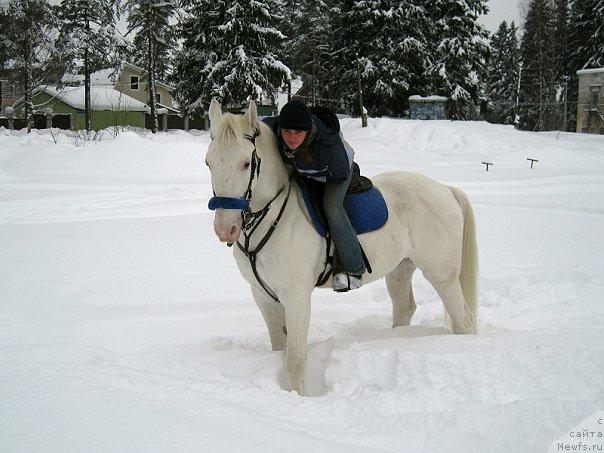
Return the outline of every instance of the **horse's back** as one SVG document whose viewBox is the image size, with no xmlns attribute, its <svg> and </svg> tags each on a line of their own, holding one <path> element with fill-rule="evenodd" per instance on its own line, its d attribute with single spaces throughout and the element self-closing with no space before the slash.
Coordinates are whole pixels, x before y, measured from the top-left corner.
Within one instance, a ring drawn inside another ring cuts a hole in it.
<svg viewBox="0 0 604 453">
<path fill-rule="evenodd" d="M 388 236 L 401 238 L 407 257 L 411 258 L 421 268 L 423 263 L 433 263 L 439 261 L 439 256 L 458 256 L 463 236 L 464 214 L 451 189 L 447 186 L 419 173 L 397 171 L 378 175 L 372 179 L 375 185 L 382 193 L 386 201 L 389 212 L 389 218 L 386 227 L 389 232 Z M 404 233 L 402 237 L 397 234 L 398 230 Z"/>
<path fill-rule="evenodd" d="M 422 174 L 411 172 L 398 171 L 380 174 L 372 178 L 374 185 L 380 189 L 387 199 L 388 206 L 397 209 L 402 209 L 408 214 L 413 213 L 425 213 L 426 210 L 436 216 L 451 215 L 461 212 L 452 191 L 449 187 L 434 180 Z"/>
</svg>

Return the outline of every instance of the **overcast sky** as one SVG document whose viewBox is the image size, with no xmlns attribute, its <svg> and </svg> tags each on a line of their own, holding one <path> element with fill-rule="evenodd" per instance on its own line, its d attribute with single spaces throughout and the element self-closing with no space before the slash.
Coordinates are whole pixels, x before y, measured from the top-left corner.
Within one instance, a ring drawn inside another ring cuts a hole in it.
<svg viewBox="0 0 604 453">
<path fill-rule="evenodd" d="M 519 0 L 488 0 L 489 13 L 485 16 L 481 16 L 479 20 L 489 31 L 494 32 L 496 31 L 501 21 L 505 20 L 509 22 L 514 21 L 517 27 L 521 27 L 521 22 L 519 8 Z"/>
</svg>

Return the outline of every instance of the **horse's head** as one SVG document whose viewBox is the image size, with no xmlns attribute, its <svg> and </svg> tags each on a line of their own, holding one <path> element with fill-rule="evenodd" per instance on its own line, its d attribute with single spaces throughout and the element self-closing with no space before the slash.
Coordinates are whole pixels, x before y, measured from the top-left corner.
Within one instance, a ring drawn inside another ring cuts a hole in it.
<svg viewBox="0 0 604 453">
<path fill-rule="evenodd" d="M 212 100 L 209 111 L 212 138 L 206 157 L 206 163 L 210 169 L 213 192 L 215 196 L 210 204 L 210 209 L 215 209 L 214 229 L 221 242 L 234 243 L 239 237 L 242 227 L 242 210 L 249 206 L 249 201 L 257 179 L 253 173 L 257 171 L 259 162 L 255 150 L 255 139 L 258 129 L 256 104 L 251 102 L 244 116 L 223 113 L 220 105 L 216 100 Z"/>
</svg>

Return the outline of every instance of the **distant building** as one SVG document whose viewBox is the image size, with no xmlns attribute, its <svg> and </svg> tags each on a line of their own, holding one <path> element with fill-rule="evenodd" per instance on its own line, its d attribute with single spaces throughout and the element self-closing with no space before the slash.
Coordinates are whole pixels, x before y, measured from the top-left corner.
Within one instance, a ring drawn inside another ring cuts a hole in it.
<svg viewBox="0 0 604 453">
<path fill-rule="evenodd" d="M 58 127 L 75 130 L 85 129 L 84 86 L 57 88 L 48 87 L 35 90 L 33 96 L 33 102 L 38 107 L 34 113 L 34 127 L 39 128 L 47 127 L 45 118 L 50 116 L 48 126 Z M 110 87 L 92 86 L 91 91 L 92 117 L 92 129 L 97 130 L 113 126 L 123 126 L 128 125 L 143 128 L 145 124 L 145 116 L 149 109 L 147 105 Z M 23 99 L 15 104 L 14 110 L 17 117 L 22 117 L 24 113 Z"/>
<path fill-rule="evenodd" d="M 97 130 L 112 126 L 132 126 L 150 129 L 153 124 L 148 104 L 149 98 L 145 71 L 129 63 L 123 63 L 120 67 L 105 69 L 91 73 L 92 129 Z M 54 127 L 78 130 L 85 128 L 84 94 L 84 78 L 82 74 L 64 74 L 61 80 L 62 87 L 41 86 L 34 90 L 33 100 L 35 107 L 33 120 L 35 128 Z M 156 102 L 160 130 L 175 129 L 207 129 L 207 123 L 203 118 L 193 118 L 183 117 L 174 102 L 172 95 L 173 87 L 158 81 L 156 85 Z M 23 95 L 12 101 L 15 127 L 23 127 Z M 0 118 L 0 125 L 7 123 L 7 118 Z M 6 82 L 2 81 L 3 94 L 6 90 Z"/>
<path fill-rule="evenodd" d="M 133 98 L 145 103 L 149 104 L 149 97 L 148 84 L 145 70 L 127 62 L 123 65 L 114 85 L 115 89 Z M 156 99 L 156 103 L 159 104 L 159 108 L 166 108 L 173 109 L 174 105 L 172 93 L 174 91 L 174 87 L 160 81 L 156 81 L 155 85 Z"/>
<path fill-rule="evenodd" d="M 594 69 L 586 69 L 577 71 L 579 79 L 579 84 L 577 110 L 577 128 L 575 132 L 600 134 L 604 134 L 604 91 L 602 88 L 604 84 L 604 68 L 598 68 Z"/>
<path fill-rule="evenodd" d="M 409 96 L 409 102 L 410 106 L 409 113 L 410 119 L 433 120 L 445 119 L 445 105 L 448 99 L 447 97 L 433 95 L 433 96 L 424 97 L 417 95 Z"/>
</svg>

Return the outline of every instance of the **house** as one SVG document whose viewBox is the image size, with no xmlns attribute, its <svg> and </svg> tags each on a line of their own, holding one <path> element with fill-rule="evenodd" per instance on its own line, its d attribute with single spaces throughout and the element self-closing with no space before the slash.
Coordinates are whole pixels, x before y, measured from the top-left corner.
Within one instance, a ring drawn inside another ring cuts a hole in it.
<svg viewBox="0 0 604 453">
<path fill-rule="evenodd" d="M 587 133 L 604 134 L 604 68 L 597 68 L 593 69 L 585 69 L 577 71 L 579 82 L 577 110 L 577 127 L 576 132 Z"/>
<path fill-rule="evenodd" d="M 115 81 L 114 88 L 119 91 L 133 98 L 145 103 L 149 102 L 149 96 L 148 83 L 146 79 L 146 71 L 139 67 L 126 62 L 124 63 L 118 76 Z M 159 108 L 166 108 L 174 112 L 179 113 L 175 107 L 172 93 L 175 88 L 157 80 L 155 84 L 156 94 L 156 103 L 159 104 Z"/>
<path fill-rule="evenodd" d="M 447 101 L 447 97 L 433 95 L 433 96 L 424 97 L 417 95 L 413 95 L 409 97 L 409 106 L 410 104 L 409 113 L 410 119 L 419 119 L 430 120 L 445 119 L 445 105 Z"/>
<path fill-rule="evenodd" d="M 61 127 L 67 129 L 78 130 L 85 129 L 84 86 L 77 86 L 58 89 L 49 87 L 39 88 L 34 91 L 33 100 L 36 110 L 34 119 L 35 127 Z M 128 125 L 143 128 L 145 124 L 145 116 L 149 109 L 147 105 L 110 87 L 91 86 L 92 120 L 92 129 L 97 130 L 113 126 L 121 126 Z M 14 107 L 15 116 L 23 117 L 24 101 L 20 100 Z M 46 116 L 46 121 L 39 119 Z"/>
</svg>

